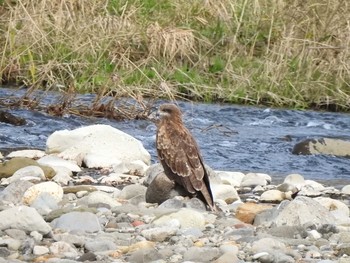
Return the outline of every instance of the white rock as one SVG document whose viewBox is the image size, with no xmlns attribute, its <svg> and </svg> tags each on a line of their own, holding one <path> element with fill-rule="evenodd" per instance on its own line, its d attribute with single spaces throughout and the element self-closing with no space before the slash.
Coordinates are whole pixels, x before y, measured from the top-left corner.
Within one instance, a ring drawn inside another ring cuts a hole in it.
<svg viewBox="0 0 350 263">
<path fill-rule="evenodd" d="M 19 157 L 23 157 L 33 159 L 38 159 L 43 157 L 44 155 L 45 157 L 45 152 L 40 150 L 20 150 L 18 151 L 14 151 L 10 153 L 10 154 L 6 156 L 10 158 Z"/>
<path fill-rule="evenodd" d="M 241 184 L 242 180 L 245 176 L 246 175 L 240 172 L 219 171 L 216 171 L 217 175 L 220 177 L 223 184 L 228 184 L 234 187 L 239 187 Z"/>
<path fill-rule="evenodd" d="M 48 155 L 41 158 L 37 161 L 39 164 L 48 166 L 53 168 L 56 167 L 64 167 L 68 169 L 73 172 L 80 172 L 81 170 L 81 168 L 73 161 L 65 160 L 57 156 L 53 155 Z"/>
<path fill-rule="evenodd" d="M 25 206 L 19 206 L 4 210 L 0 212 L 0 230 L 3 230 L 11 228 L 22 230 L 28 232 L 37 231 L 43 234 L 47 234 L 51 231 L 51 227 L 47 224 L 38 212 L 33 208 Z"/>
<path fill-rule="evenodd" d="M 112 208 L 119 206 L 121 206 L 121 203 L 111 197 L 110 194 L 103 192 L 99 191 L 95 191 L 93 192 L 92 192 L 87 196 L 78 201 L 80 202 L 78 203 L 86 203 L 87 206 L 95 206 L 99 204 L 105 204 Z"/>
<path fill-rule="evenodd" d="M 181 229 L 191 228 L 195 228 L 204 229 L 206 222 L 205 218 L 202 213 L 199 212 L 195 210 L 184 208 L 183 208 L 178 211 L 167 215 L 164 215 L 157 219 L 152 222 L 156 225 L 166 225 L 166 223 L 173 219 L 177 219 L 180 223 L 181 227 Z"/>
<path fill-rule="evenodd" d="M 63 189 L 61 186 L 54 182 L 45 182 L 34 185 L 27 189 L 22 198 L 22 201 L 24 204 L 31 205 L 35 200 L 37 198 L 43 193 L 47 193 L 51 195 L 57 202 L 61 201 L 63 197 Z"/>
<path fill-rule="evenodd" d="M 165 225 L 147 229 L 141 231 L 141 235 L 145 237 L 148 240 L 152 241 L 161 242 L 176 234 L 180 227 L 180 223 L 179 220 L 175 219 L 170 219 L 172 220 L 168 221 Z"/>
<path fill-rule="evenodd" d="M 42 255 L 47 254 L 51 251 L 46 247 L 44 246 L 40 246 L 36 245 L 37 246 L 34 246 L 33 250 L 33 254 L 37 256 L 41 256 Z"/>
<path fill-rule="evenodd" d="M 50 135 L 47 141 L 47 147 L 46 151 L 49 153 L 59 153 L 59 156 L 65 159 L 76 161 L 80 166 L 83 161 L 88 168 L 95 168 L 110 167 L 115 164 L 122 162 L 130 163 L 139 160 L 148 166 L 150 163 L 151 156 L 145 149 L 140 141 L 129 135 L 108 125 L 94 125 L 83 127 L 70 131 L 66 130 L 57 131 Z"/>
<path fill-rule="evenodd" d="M 252 246 L 251 250 L 252 248 L 253 253 L 258 253 L 265 252 L 268 250 L 278 250 L 282 249 L 282 250 L 286 248 L 285 244 L 280 241 L 277 240 L 272 238 L 263 238 L 259 240 L 254 242 L 253 242 Z"/>
<path fill-rule="evenodd" d="M 58 166 L 56 167 L 51 167 L 55 170 L 56 174 L 52 179 L 52 180 L 61 185 L 68 185 L 68 184 L 72 179 L 71 177 L 73 174 L 71 170 L 65 167 Z"/>
<path fill-rule="evenodd" d="M 113 165 L 112 166 L 113 170 L 115 173 L 128 174 L 141 176 L 145 175 L 146 170 L 149 168 L 149 165 L 146 165 L 143 161 L 139 160 L 135 160 L 137 161 L 127 162 L 122 162 L 122 161 Z"/>
<path fill-rule="evenodd" d="M 307 185 L 307 184 L 303 186 L 302 186 L 300 191 L 298 193 L 299 196 L 303 196 L 314 197 L 321 196 L 322 194 L 320 190 L 315 189 L 312 185 Z M 317 189 L 317 186 L 316 187 Z"/>
<path fill-rule="evenodd" d="M 139 184 L 130 184 L 132 185 L 128 185 L 123 188 L 118 196 L 118 198 L 122 199 L 126 199 L 128 200 L 136 196 L 141 195 L 145 196 L 146 190 L 148 189 L 144 186 Z"/>
<path fill-rule="evenodd" d="M 349 219 L 350 211 L 347 205 L 342 202 L 343 201 L 333 199 L 326 197 L 319 197 L 314 199 L 318 202 L 328 210 L 336 219 L 336 223 L 339 224 L 344 224 L 350 223 L 350 217 Z"/>
<path fill-rule="evenodd" d="M 299 174 L 290 174 L 285 178 L 284 183 L 286 183 L 294 186 L 298 188 L 298 189 L 302 189 L 300 188 L 305 185 L 305 180 L 303 176 Z"/>
<path fill-rule="evenodd" d="M 313 239 L 314 240 L 320 239 L 322 236 L 317 230 L 310 230 L 312 231 L 308 231 L 308 234 L 309 238 Z"/>
<path fill-rule="evenodd" d="M 49 249 L 52 254 L 58 256 L 70 258 L 75 258 L 79 256 L 79 255 L 75 248 L 70 244 L 66 242 L 62 241 L 57 241 L 59 242 L 54 242 L 50 247 Z"/>
<path fill-rule="evenodd" d="M 322 191 L 326 188 L 323 185 L 313 180 L 305 180 L 305 186 L 311 186 L 314 190 L 318 191 Z"/>
<path fill-rule="evenodd" d="M 3 180 L 1 184 L 3 185 L 7 185 L 18 180 L 35 181 L 39 181 L 47 179 L 45 177 L 44 171 L 39 167 L 30 165 L 19 169 L 10 177 Z"/>
<path fill-rule="evenodd" d="M 286 199 L 290 199 L 290 195 L 289 195 L 286 193 L 282 192 L 278 190 L 267 190 L 269 191 L 265 191 L 260 197 L 260 201 L 263 202 L 280 202 Z"/>
<path fill-rule="evenodd" d="M 213 195 L 214 201 L 220 199 L 225 201 L 227 203 L 225 204 L 230 204 L 238 200 L 240 200 L 240 198 L 238 194 L 236 189 L 233 186 L 224 184 L 213 184 L 212 183 L 211 188 Z"/>
<path fill-rule="evenodd" d="M 301 226 L 307 224 L 311 222 L 316 225 L 331 224 L 335 222 L 335 218 L 327 209 L 314 199 L 308 197 L 298 196 L 293 200 L 283 207 L 275 219 L 273 219 L 273 223 L 277 226 Z"/>
<path fill-rule="evenodd" d="M 4 158 L 1 152 L 0 153 L 0 159 Z"/>
<path fill-rule="evenodd" d="M 344 186 L 341 190 L 342 195 L 343 194 L 350 195 L 350 185 L 348 185 Z"/>
<path fill-rule="evenodd" d="M 265 186 L 271 181 L 271 177 L 267 176 L 269 175 L 258 173 L 247 173 L 242 180 L 240 187 L 254 187 L 258 185 Z"/>
</svg>

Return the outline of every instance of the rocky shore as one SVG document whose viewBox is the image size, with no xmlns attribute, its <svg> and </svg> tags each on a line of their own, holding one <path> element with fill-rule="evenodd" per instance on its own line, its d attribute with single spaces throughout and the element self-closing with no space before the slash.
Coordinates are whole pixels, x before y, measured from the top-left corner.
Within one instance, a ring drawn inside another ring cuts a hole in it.
<svg viewBox="0 0 350 263">
<path fill-rule="evenodd" d="M 289 174 L 281 185 L 273 185 L 271 176 L 267 174 L 226 171 L 211 171 L 211 181 L 213 194 L 220 211 L 216 213 L 208 212 L 201 201 L 174 195 L 161 204 L 145 202 L 147 194 L 157 200 L 152 188 L 146 189 L 162 171 L 158 163 L 151 165 L 149 153 L 144 149 L 141 142 L 126 134 L 107 125 L 94 125 L 71 131 L 57 131 L 48 138 L 46 151 L 26 150 L 12 152 L 1 157 L 0 174 L 2 189 L 0 193 L 0 262 L 48 262 L 52 263 L 97 262 L 215 262 L 219 263 L 232 262 L 270 262 L 341 263 L 350 262 L 350 219 L 349 214 L 350 184 L 338 189 L 305 179 L 299 174 Z"/>
</svg>

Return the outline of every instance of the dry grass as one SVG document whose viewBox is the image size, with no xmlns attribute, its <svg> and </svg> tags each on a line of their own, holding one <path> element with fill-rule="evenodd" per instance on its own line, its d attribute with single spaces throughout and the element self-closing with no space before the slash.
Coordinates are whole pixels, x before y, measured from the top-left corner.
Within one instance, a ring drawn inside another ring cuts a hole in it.
<svg viewBox="0 0 350 263">
<path fill-rule="evenodd" d="M 350 107 L 350 5 L 347 0 L 276 1 L 268 0 L 197 0 L 193 1 L 175 0 L 88 1 L 80 0 L 20 0 L 15 2 L 0 0 L 0 47 L 0 73 L 2 84 L 16 83 L 28 87 L 28 98 L 33 90 L 40 89 L 59 91 L 67 94 L 93 92 L 98 94 L 98 98 L 109 96 L 113 101 L 123 97 L 132 97 L 139 104 L 143 97 L 198 100 L 270 105 L 280 107 L 309 108 L 329 108 L 347 111 Z M 97 100 L 96 108 L 101 106 Z"/>
</svg>

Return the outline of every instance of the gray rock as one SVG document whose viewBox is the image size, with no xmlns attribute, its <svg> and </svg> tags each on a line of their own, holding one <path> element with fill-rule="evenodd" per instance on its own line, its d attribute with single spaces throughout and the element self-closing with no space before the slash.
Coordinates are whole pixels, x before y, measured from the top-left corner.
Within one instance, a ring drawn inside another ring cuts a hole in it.
<svg viewBox="0 0 350 263">
<path fill-rule="evenodd" d="M 19 180 L 29 181 L 30 180 L 36 181 L 40 181 L 45 179 L 45 175 L 43 170 L 38 166 L 37 166 L 32 165 L 28 166 L 21 168 L 14 173 L 11 177 L 7 178 L 2 181 L 2 184 L 9 184 Z"/>
<path fill-rule="evenodd" d="M 51 211 L 59 208 L 58 203 L 56 198 L 55 198 L 50 194 L 46 192 L 43 192 L 35 199 L 31 205 L 31 207 L 35 208 L 41 215 L 46 215 L 50 213 Z"/>
<path fill-rule="evenodd" d="M 58 233 L 53 235 L 53 239 L 56 241 L 63 241 L 75 245 L 73 246 L 82 247 L 84 246 L 86 241 L 86 237 L 82 235 L 77 235 L 66 233 L 64 233 L 60 234 Z"/>
<path fill-rule="evenodd" d="M 112 250 L 118 249 L 115 243 L 113 241 L 109 240 L 93 240 L 85 243 L 85 249 L 90 252 L 98 252 Z"/>
<path fill-rule="evenodd" d="M 112 198 L 110 194 L 103 192 L 99 191 L 95 191 L 90 193 L 89 194 L 89 195 L 82 198 L 78 201 L 78 204 L 82 205 L 82 204 L 87 206 L 90 207 L 99 207 L 103 206 L 104 207 L 113 208 L 117 206 L 121 206 L 121 202 L 120 204 L 116 199 Z"/>
<path fill-rule="evenodd" d="M 123 188 L 118 197 L 119 198 L 128 200 L 136 196 L 143 195 L 141 196 L 145 196 L 146 190 L 148 189 L 144 186 L 139 184 L 130 184 L 132 185 L 128 185 Z"/>
<path fill-rule="evenodd" d="M 141 235 L 147 239 L 148 240 L 152 241 L 161 242 L 167 240 L 172 236 L 175 235 L 180 227 L 180 223 L 177 219 L 173 219 L 169 221 L 166 225 L 147 229 L 141 231 Z"/>
<path fill-rule="evenodd" d="M 17 229 L 8 229 L 4 231 L 7 235 L 13 238 L 16 238 L 18 240 L 23 240 L 27 237 L 25 231 Z"/>
<path fill-rule="evenodd" d="M 335 156 L 350 157 L 350 141 L 340 139 L 328 138 L 321 138 L 317 139 L 308 139 L 300 142 L 295 145 L 292 151 L 293 154 L 303 155 L 318 154 L 334 155 Z"/>
<path fill-rule="evenodd" d="M 0 194 L 0 198 L 2 201 L 9 202 L 9 203 L 17 205 L 22 203 L 22 198 L 27 189 L 34 185 L 34 184 L 28 181 L 15 181 L 7 186 Z"/>
<path fill-rule="evenodd" d="M 185 261 L 204 262 L 211 262 L 220 256 L 220 252 L 218 248 L 206 247 L 191 247 L 186 251 L 184 255 L 184 259 Z"/>
<path fill-rule="evenodd" d="M 145 263 L 152 262 L 156 260 L 160 260 L 162 256 L 155 248 L 141 248 L 137 250 L 132 252 L 131 253 L 127 258 L 127 261 L 125 262 L 140 263 Z"/>
<path fill-rule="evenodd" d="M 0 257 L 5 258 L 6 258 L 11 254 L 10 250 L 4 247 L 0 247 Z"/>
<path fill-rule="evenodd" d="M 97 216 L 94 214 L 90 212 L 70 212 L 68 213 L 63 215 L 56 219 L 51 222 L 52 227 L 62 229 L 68 231 L 76 231 L 74 230 L 89 232 L 91 233 L 101 231 L 101 227 Z"/>
<path fill-rule="evenodd" d="M 55 256 L 71 258 L 77 258 L 79 254 L 78 253 L 76 249 L 70 244 L 62 241 L 58 241 L 51 244 L 49 248 L 51 254 L 55 255 Z"/>
<path fill-rule="evenodd" d="M 24 206 L 17 206 L 19 207 L 14 207 L 0 212 L 0 230 L 3 230 L 11 228 L 19 229 L 27 232 L 36 231 L 45 234 L 49 233 L 51 231 L 51 227 L 47 224 L 38 212 L 33 208 L 28 207 Z"/>
</svg>

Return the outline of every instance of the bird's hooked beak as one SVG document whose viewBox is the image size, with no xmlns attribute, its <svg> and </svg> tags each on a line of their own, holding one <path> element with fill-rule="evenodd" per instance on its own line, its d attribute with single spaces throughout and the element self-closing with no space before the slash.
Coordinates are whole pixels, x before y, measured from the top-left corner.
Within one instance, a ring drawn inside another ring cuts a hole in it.
<svg viewBox="0 0 350 263">
<path fill-rule="evenodd" d="M 153 109 L 155 110 L 152 110 L 148 117 L 149 120 L 156 123 L 160 120 L 160 114 L 158 109 Z"/>
</svg>

